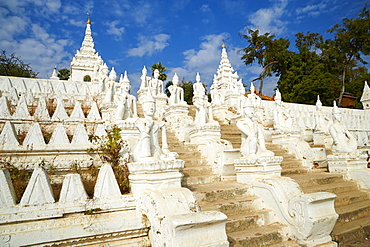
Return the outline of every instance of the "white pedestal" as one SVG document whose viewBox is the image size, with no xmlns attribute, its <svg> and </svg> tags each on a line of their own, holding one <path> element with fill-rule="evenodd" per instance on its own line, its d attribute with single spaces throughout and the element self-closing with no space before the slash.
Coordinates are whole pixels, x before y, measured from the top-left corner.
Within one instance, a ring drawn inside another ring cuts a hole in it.
<svg viewBox="0 0 370 247">
<path fill-rule="evenodd" d="M 210 124 L 205 124 L 200 126 L 196 126 L 195 128 L 190 131 L 190 142 L 193 144 L 199 144 L 203 143 L 207 139 L 220 140 L 221 136 L 221 129 L 219 124 L 218 123 L 212 124 L 214 123 L 208 123 Z"/>
<path fill-rule="evenodd" d="M 280 165 L 284 157 L 278 156 L 272 156 L 270 157 L 259 157 L 255 159 L 251 159 L 247 158 L 243 159 L 237 159 L 234 161 L 236 176 L 237 174 L 237 182 L 247 184 L 251 184 L 252 181 L 256 179 L 263 179 L 273 177 L 280 177 L 282 169 Z"/>
<path fill-rule="evenodd" d="M 179 172 L 184 168 L 184 161 L 180 160 L 169 160 L 165 161 L 157 160 L 151 161 L 128 163 L 130 173 L 129 178 L 131 190 L 133 194 L 138 194 L 142 193 L 147 189 L 151 189 L 155 190 L 174 187 L 179 189 L 181 186 L 181 181 L 183 174 Z"/>
<path fill-rule="evenodd" d="M 353 155 L 339 154 L 335 154 L 333 155 L 329 155 L 327 156 L 329 172 L 340 173 L 346 173 L 350 171 L 357 170 L 367 169 L 367 160 L 368 156 L 365 154 Z"/>
</svg>

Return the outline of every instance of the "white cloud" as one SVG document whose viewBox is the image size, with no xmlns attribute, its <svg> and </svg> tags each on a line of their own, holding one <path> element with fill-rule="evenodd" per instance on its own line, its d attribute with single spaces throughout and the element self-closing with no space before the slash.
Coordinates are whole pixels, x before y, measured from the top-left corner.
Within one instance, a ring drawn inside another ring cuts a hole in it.
<svg viewBox="0 0 370 247">
<path fill-rule="evenodd" d="M 61 6 L 61 1 L 59 0 L 46 0 L 45 6 L 46 5 L 48 7 L 49 11 L 54 12 L 60 11 L 59 10 Z"/>
<path fill-rule="evenodd" d="M 180 78 L 185 78 L 185 80 L 194 82 L 195 80 L 196 73 L 199 72 L 203 83 L 209 85 L 212 83 L 213 74 L 215 74 L 221 58 L 221 45 L 224 39 L 230 36 L 228 33 L 222 33 L 217 35 L 209 35 L 202 37 L 202 42 L 198 50 L 192 49 L 184 51 L 183 54 L 185 59 L 184 61 L 184 65 L 180 67 L 169 68 L 168 78 L 172 78 L 175 72 L 177 73 Z"/>
<path fill-rule="evenodd" d="M 306 15 L 310 16 L 315 17 L 324 12 L 327 5 L 324 3 L 318 3 L 320 4 L 308 5 L 303 8 L 299 8 L 296 10 L 296 14 L 299 15 Z"/>
<path fill-rule="evenodd" d="M 203 4 L 200 9 L 200 11 L 204 13 L 205 12 L 210 12 L 211 10 L 208 4 Z"/>
<path fill-rule="evenodd" d="M 109 30 L 108 28 L 107 33 L 113 35 L 115 40 L 121 40 L 122 36 L 123 32 L 124 34 L 125 28 L 123 27 L 118 27 L 116 26 L 120 23 L 118 22 L 120 21 L 116 20 L 111 22 L 106 22 L 105 25 L 108 26 Z"/>
<path fill-rule="evenodd" d="M 285 32 L 286 28 L 286 22 L 280 19 L 286 11 L 285 12 L 286 5 L 287 7 L 288 0 L 278 0 L 269 8 L 260 9 L 256 12 L 250 15 L 248 19 L 252 23 L 253 27 L 249 27 L 254 30 L 259 30 L 261 34 L 268 33 L 266 32 L 273 33 L 279 35 Z"/>
<path fill-rule="evenodd" d="M 142 36 L 138 37 L 139 41 L 138 47 L 130 49 L 127 51 L 128 56 L 135 56 L 142 57 L 146 55 L 150 56 L 156 52 L 159 52 L 169 45 L 168 40 L 170 39 L 170 35 L 164 34 L 158 34 L 150 37 Z"/>
<path fill-rule="evenodd" d="M 72 56 L 67 52 L 65 51 L 65 47 L 69 45 L 70 41 L 61 39 L 57 40 L 50 35 L 43 27 L 35 24 L 28 24 L 26 27 L 33 32 L 31 36 L 26 38 L 17 40 L 12 37 L 8 36 L 8 38 L 0 40 L 0 47 L 8 53 L 6 54 L 16 53 L 16 56 L 20 57 L 24 63 L 30 64 L 32 70 L 39 73 L 38 77 L 43 78 L 50 76 L 55 65 L 58 65 L 58 68 L 69 67 L 69 62 Z"/>
<path fill-rule="evenodd" d="M 11 40 L 16 35 L 24 32 L 28 23 L 27 18 L 23 17 L 16 16 L 5 14 L 6 10 L 5 12 L 3 8 L 0 8 L 0 36 L 2 40 Z"/>
</svg>

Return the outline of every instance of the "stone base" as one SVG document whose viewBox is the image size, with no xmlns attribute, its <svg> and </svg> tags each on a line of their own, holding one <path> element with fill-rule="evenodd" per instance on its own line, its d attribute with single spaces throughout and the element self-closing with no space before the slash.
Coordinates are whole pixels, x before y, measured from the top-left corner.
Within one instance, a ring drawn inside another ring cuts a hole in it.
<svg viewBox="0 0 370 247">
<path fill-rule="evenodd" d="M 303 137 L 304 141 L 308 142 L 312 142 L 313 140 L 313 130 L 311 129 L 305 129 L 303 132 Z"/>
<path fill-rule="evenodd" d="M 121 136 L 130 135 L 130 136 L 133 135 L 137 136 L 139 135 L 139 131 L 136 126 L 135 121 L 136 123 L 137 118 L 128 118 L 130 119 L 122 120 L 116 120 L 115 123 L 121 130 Z"/>
<path fill-rule="evenodd" d="M 292 144 L 293 142 L 297 142 L 299 141 L 301 137 L 300 132 L 294 131 L 290 132 L 277 130 L 274 130 L 272 134 L 272 143 L 275 144 L 279 144 L 283 146 L 283 148 L 288 149 L 291 143 Z"/>
<path fill-rule="evenodd" d="M 164 118 L 165 108 L 167 104 L 167 99 L 168 99 L 166 95 L 161 93 L 156 96 L 154 96 L 156 107 L 155 116 L 154 114 L 154 119 L 156 119 L 160 121 Z"/>
<path fill-rule="evenodd" d="M 202 126 L 197 126 L 192 130 L 190 132 L 190 142 L 193 144 L 199 144 L 203 143 L 205 139 L 210 139 L 219 140 L 221 137 L 221 129 L 219 124 L 218 123 L 212 124 L 214 123 L 208 123 L 210 124 L 200 125 Z"/>
<path fill-rule="evenodd" d="M 101 108 L 102 119 L 109 122 L 113 122 L 114 121 L 117 107 L 114 103 L 111 103 L 107 104 L 103 104 L 103 106 Z"/>
<path fill-rule="evenodd" d="M 214 118 L 220 121 L 221 123 L 228 124 L 230 121 L 232 113 L 228 111 L 228 107 L 225 105 L 219 106 L 221 105 L 213 105 L 212 108 Z"/>
<path fill-rule="evenodd" d="M 273 156 L 271 157 L 259 157 L 256 159 L 248 159 L 250 158 L 242 159 L 236 159 L 234 162 L 236 175 L 237 177 L 237 182 L 246 184 L 250 184 L 253 180 L 257 179 L 262 179 L 276 176 L 280 177 L 282 169 L 280 165 L 284 157 L 278 156 Z"/>
<path fill-rule="evenodd" d="M 367 164 L 368 164 L 367 160 L 368 156 L 366 154 L 352 155 L 347 155 L 336 154 L 332 155 L 327 156 L 329 172 L 340 173 L 346 173 L 350 171 L 365 169 L 367 169 Z"/>
<path fill-rule="evenodd" d="M 129 178 L 131 190 L 132 194 L 137 194 L 141 193 L 147 189 L 152 189 L 157 190 L 163 188 L 172 188 L 170 187 L 180 188 L 183 175 L 180 171 L 184 166 L 184 161 L 180 160 L 170 160 L 166 161 L 152 161 L 140 162 L 128 163 L 130 173 Z"/>
<path fill-rule="evenodd" d="M 185 101 L 184 104 L 182 104 L 170 105 L 169 107 L 165 113 L 165 115 L 164 115 L 166 119 L 169 117 L 176 115 L 177 116 L 188 116 L 189 110 L 189 106 L 188 106 Z"/>
<path fill-rule="evenodd" d="M 235 109 L 238 105 L 238 101 L 240 96 L 243 96 L 240 94 L 230 93 L 225 96 L 225 105 L 229 106 L 230 107 L 235 107 Z"/>
<path fill-rule="evenodd" d="M 332 145 L 332 140 L 331 136 L 327 133 L 321 132 L 316 132 L 316 130 L 313 134 L 313 139 L 314 145 L 322 145 L 326 148 L 330 149 Z"/>
</svg>

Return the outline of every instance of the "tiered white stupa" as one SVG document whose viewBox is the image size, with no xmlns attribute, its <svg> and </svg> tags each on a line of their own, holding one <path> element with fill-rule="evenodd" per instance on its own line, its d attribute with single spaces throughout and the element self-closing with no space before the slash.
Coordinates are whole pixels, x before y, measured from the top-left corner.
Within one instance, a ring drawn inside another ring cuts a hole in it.
<svg viewBox="0 0 370 247">
<path fill-rule="evenodd" d="M 246 92 L 241 79 L 239 79 L 238 73 L 234 71 L 228 58 L 226 50 L 226 46 L 222 43 L 222 49 L 221 60 L 216 75 L 214 75 L 213 83 L 211 87 L 212 105 L 222 105 L 230 107 L 236 107 L 238 103 L 238 98 Z"/>
<path fill-rule="evenodd" d="M 102 59 L 95 50 L 94 45 L 93 39 L 91 33 L 91 22 L 89 17 L 88 19 L 84 39 L 81 46 L 80 50 L 77 50 L 76 54 L 72 60 L 70 68 L 71 70 L 71 74 L 70 79 L 73 81 L 84 81 L 84 76 L 90 76 L 91 81 L 97 81 L 99 77 L 99 71 L 106 67 L 106 71 L 108 68 Z"/>
</svg>

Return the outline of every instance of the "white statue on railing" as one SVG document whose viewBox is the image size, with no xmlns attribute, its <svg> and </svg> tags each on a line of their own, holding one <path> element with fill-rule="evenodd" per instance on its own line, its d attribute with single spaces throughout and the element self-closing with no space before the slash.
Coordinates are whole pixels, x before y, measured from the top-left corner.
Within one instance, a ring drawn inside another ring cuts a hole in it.
<svg viewBox="0 0 370 247">
<path fill-rule="evenodd" d="M 320 100 L 320 96 L 318 94 L 317 97 L 316 107 L 315 118 L 315 126 L 314 128 L 315 132 L 328 132 L 328 130 L 330 119 L 323 114 L 322 109 L 322 104 Z"/>
<path fill-rule="evenodd" d="M 176 73 L 175 74 L 172 79 L 173 85 L 169 86 L 168 89 L 170 93 L 169 104 L 169 105 L 186 104 L 186 103 L 184 100 L 184 89 L 178 86 L 179 80 L 179 79 Z"/>
<path fill-rule="evenodd" d="M 106 83 L 106 94 L 104 99 L 104 103 L 109 103 L 113 102 L 113 98 L 115 93 L 115 87 L 117 76 L 116 72 L 115 71 L 113 66 L 112 69 L 109 74 L 108 80 Z"/>
<path fill-rule="evenodd" d="M 150 86 L 153 90 L 154 96 L 161 95 L 159 94 L 164 94 L 163 91 L 163 81 L 159 79 L 159 76 L 160 74 L 158 69 L 155 69 L 154 73 L 154 77 L 150 80 Z"/>
<path fill-rule="evenodd" d="M 200 80 L 200 76 L 198 72 L 196 76 L 196 81 L 193 85 L 193 96 L 194 94 L 193 98 L 204 98 L 205 94 L 205 90 L 204 86 L 201 82 Z"/>
<path fill-rule="evenodd" d="M 178 157 L 177 153 L 171 152 L 169 151 L 168 146 L 166 132 L 166 127 L 165 123 L 161 121 L 157 121 L 153 120 L 154 114 L 156 109 L 155 105 L 155 101 L 150 92 L 145 95 L 143 103 L 144 118 L 139 118 L 135 123 L 140 133 L 140 139 L 134 151 L 134 157 L 135 161 L 142 161 L 165 160 L 173 160 Z M 161 129 L 162 135 L 162 147 L 160 147 L 158 139 L 159 132 Z"/>
<path fill-rule="evenodd" d="M 140 89 L 142 89 L 147 88 L 149 83 L 148 82 L 150 77 L 147 76 L 147 70 L 145 66 L 144 66 L 142 70 L 142 76 L 140 77 L 141 81 Z"/>
<path fill-rule="evenodd" d="M 273 113 L 274 121 L 274 125 L 275 129 L 280 130 L 287 132 L 299 131 L 299 128 L 296 123 L 294 118 L 291 116 L 290 111 L 285 105 L 284 107 L 282 100 L 280 92 L 278 88 L 276 91 L 275 100 L 275 109 Z"/>
<path fill-rule="evenodd" d="M 341 124 L 342 119 L 341 118 L 341 114 L 337 106 L 335 101 L 334 100 L 333 115 L 333 123 L 329 128 L 329 132 L 331 136 L 333 139 L 333 144 L 332 149 L 333 153 L 355 153 L 357 149 L 357 143 L 356 139 L 347 129 L 343 124 Z"/>
<path fill-rule="evenodd" d="M 263 126 L 258 121 L 254 114 L 255 112 L 254 106 L 249 98 L 246 98 L 244 102 L 244 117 L 236 123 L 238 128 L 242 133 L 242 144 L 240 150 L 244 158 L 256 158 L 262 156 L 274 156 L 274 153 L 266 149 L 265 141 L 263 131 Z"/>
<path fill-rule="evenodd" d="M 108 81 L 108 75 L 109 71 L 108 67 L 105 63 L 100 66 L 99 65 L 98 72 L 97 71 L 98 75 L 99 86 L 100 92 L 104 92 L 106 89 L 106 85 L 105 85 Z"/>
<path fill-rule="evenodd" d="M 136 100 L 135 96 L 131 95 L 130 95 L 129 91 L 131 87 L 130 84 L 130 80 L 129 82 L 128 78 L 126 70 L 124 76 L 122 80 L 120 80 L 121 87 L 121 91 L 116 93 L 114 96 L 114 101 L 117 106 L 116 115 L 116 120 L 125 120 L 128 118 L 133 118 L 137 117 L 137 109 Z"/>
<path fill-rule="evenodd" d="M 196 114 L 194 124 L 197 125 L 202 125 L 215 122 L 213 115 L 211 104 L 208 102 L 207 98 L 202 98 L 204 99 L 197 99 L 197 100 L 193 102 L 193 104 L 196 108 Z"/>
</svg>

